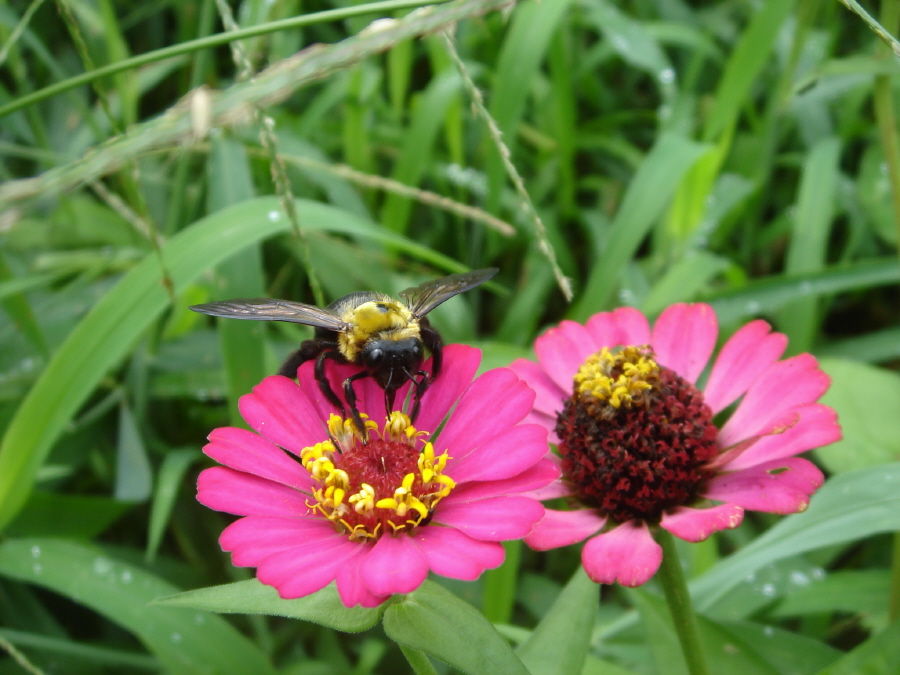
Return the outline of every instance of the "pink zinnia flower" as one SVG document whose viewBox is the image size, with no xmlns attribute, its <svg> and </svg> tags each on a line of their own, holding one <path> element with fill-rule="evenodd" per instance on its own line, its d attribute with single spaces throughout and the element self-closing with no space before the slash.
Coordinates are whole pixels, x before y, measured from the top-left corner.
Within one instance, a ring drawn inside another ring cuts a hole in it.
<svg viewBox="0 0 900 675">
<path fill-rule="evenodd" d="M 564 478 L 538 494 L 542 498 L 569 497 L 574 511 L 549 511 L 525 540 L 534 549 L 545 550 L 589 539 L 582 550 L 582 564 L 594 582 L 638 586 L 652 578 L 661 563 L 662 551 L 650 532 L 658 526 L 687 541 L 700 542 L 716 531 L 740 525 L 745 509 L 784 514 L 805 510 L 812 493 L 823 483 L 823 475 L 812 463 L 795 455 L 837 441 L 842 435 L 833 410 L 816 402 L 831 383 L 812 355 L 804 354 L 779 361 L 788 340 L 760 319 L 747 324 L 726 341 L 701 390 L 696 387 L 716 344 L 718 324 L 711 306 L 677 304 L 664 311 L 651 331 L 645 316 L 632 307 L 596 314 L 583 325 L 566 320 L 537 339 L 535 348 L 539 363 L 519 359 L 510 367 L 536 390 L 537 398 L 530 420 L 546 426 L 559 450 Z M 740 399 L 726 423 L 718 430 L 712 419 Z"/>
<path fill-rule="evenodd" d="M 547 432 L 541 425 L 521 423 L 533 406 L 534 392 L 509 369 L 494 369 L 473 380 L 480 361 L 480 350 L 460 345 L 445 346 L 443 371 L 423 396 L 415 427 L 400 411 L 385 415 L 383 392 L 371 378 L 355 383 L 361 412 L 368 416 L 366 444 L 351 419 L 341 419 L 315 383 L 312 361 L 300 366 L 297 382 L 281 376 L 268 377 L 239 401 L 241 414 L 257 433 L 237 428 L 214 429 L 203 452 L 226 466 L 205 469 L 198 478 L 198 500 L 211 508 L 243 517 L 226 527 L 219 541 L 237 566 L 256 566 L 259 581 L 275 587 L 284 599 L 309 595 L 334 581 L 344 605 L 377 606 L 393 594 L 413 592 L 431 572 L 468 581 L 503 562 L 504 550 L 499 542 L 523 537 L 543 515 L 543 506 L 534 498 L 518 494 L 545 486 L 559 476 L 558 467 L 546 458 Z M 358 371 L 358 367 L 329 365 L 329 376 L 335 384 Z M 405 401 L 409 383 L 396 398 Z"/>
</svg>

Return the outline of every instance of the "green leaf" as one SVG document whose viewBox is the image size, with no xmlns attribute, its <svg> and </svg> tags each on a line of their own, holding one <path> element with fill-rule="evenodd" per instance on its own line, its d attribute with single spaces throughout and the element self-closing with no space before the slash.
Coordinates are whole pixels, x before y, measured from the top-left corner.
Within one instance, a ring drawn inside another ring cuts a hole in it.
<svg viewBox="0 0 900 675">
<path fill-rule="evenodd" d="M 149 521 L 146 558 L 148 562 L 154 559 L 164 532 L 169 520 L 177 495 L 185 474 L 190 465 L 202 456 L 198 451 L 191 449 L 177 450 L 167 453 L 158 472 Z"/>
<path fill-rule="evenodd" d="M 821 671 L 816 675 L 894 675 L 900 671 L 900 621 L 895 623 L 857 647 L 833 664 Z"/>
<path fill-rule="evenodd" d="M 232 426 L 246 426 L 238 410 L 238 399 L 269 374 L 265 366 L 264 327 L 259 321 L 225 321 L 217 321 L 228 395 L 229 419 Z M 244 146 L 235 140 L 220 136 L 214 140 L 208 164 L 209 186 L 208 211 L 212 213 L 254 197 L 255 192 Z M 218 264 L 215 277 L 215 299 L 265 297 L 262 254 L 259 241 Z"/>
<path fill-rule="evenodd" d="M 130 408 L 124 400 L 119 404 L 119 418 L 116 460 L 115 498 L 124 501 L 144 501 L 149 498 L 152 486 L 152 471 L 143 440 Z"/>
<path fill-rule="evenodd" d="M 581 672 L 590 645 L 591 633 L 600 597 L 599 586 L 589 579 L 580 565 L 551 608 L 534 630 L 530 638 L 518 648 L 517 653 L 532 675 L 567 675 Z"/>
<path fill-rule="evenodd" d="M 42 586 L 96 611 L 135 634 L 171 673 L 207 675 L 211 672 L 257 675 L 274 672 L 267 660 L 255 646 L 222 618 L 201 612 L 149 604 L 155 598 L 177 592 L 175 587 L 139 568 L 119 562 L 106 555 L 100 548 L 51 539 L 15 539 L 0 543 L 0 574 L 24 582 Z"/>
<path fill-rule="evenodd" d="M 893 257 L 869 259 L 860 262 L 833 266 L 820 272 L 789 276 L 772 276 L 749 283 L 743 287 L 710 296 L 707 300 L 714 308 L 721 324 L 732 325 L 747 318 L 769 313 L 802 296 L 816 296 L 859 289 L 870 289 L 877 286 L 894 284 L 900 281 L 900 263 Z"/>
<path fill-rule="evenodd" d="M 540 65 L 546 54 L 553 34 L 569 7 L 571 0 L 555 0 L 551 2 L 527 2 L 519 4 L 515 9 L 510 27 L 502 46 L 493 80 L 489 107 L 489 111 L 503 135 L 505 143 L 514 154 L 518 129 L 525 112 L 526 101 L 531 92 L 526 83 L 533 82 Z M 488 186 L 488 211 L 497 211 L 506 179 L 506 174 L 498 152 L 494 150 L 490 154 L 487 164 Z"/>
<path fill-rule="evenodd" d="M 5 533 L 7 536 L 58 537 L 89 540 L 104 532 L 109 526 L 125 513 L 135 506 L 131 503 L 116 501 L 104 496 L 61 494 L 37 490 L 32 492 L 24 507 L 10 524 Z"/>
<path fill-rule="evenodd" d="M 872 466 L 900 459 L 900 417 L 896 414 L 900 407 L 900 377 L 894 372 L 857 362 L 831 359 L 823 359 L 821 365 L 832 379 L 831 386 L 820 402 L 835 408 L 843 431 L 843 439 L 829 446 L 815 450 L 815 454 L 831 472 L 835 473 Z"/>
<path fill-rule="evenodd" d="M 426 580 L 418 589 L 387 608 L 383 618 L 384 629 L 388 636 L 399 644 L 425 653 L 444 662 L 461 671 L 475 675 L 529 675 L 528 671 L 506 642 L 480 612 L 436 583 Z"/>
<path fill-rule="evenodd" d="M 750 23 L 733 49 L 713 99 L 713 106 L 706 121 L 703 137 L 707 141 L 715 139 L 722 131 L 732 124 L 742 107 L 747 105 L 750 88 L 768 61 L 781 27 L 791 13 L 794 4 L 793 0 L 767 0 L 752 12 Z"/>
<path fill-rule="evenodd" d="M 838 138 L 826 138 L 819 141 L 811 150 L 804 163 L 797 206 L 792 225 L 792 233 L 784 271 L 790 275 L 818 272 L 826 266 L 826 254 L 832 230 L 835 197 L 837 190 L 841 144 Z M 788 348 L 790 355 L 812 350 L 814 339 L 819 330 L 818 298 L 806 297 L 786 304 L 780 311 L 778 326 L 790 339 Z"/>
<path fill-rule="evenodd" d="M 823 580 L 795 591 L 791 593 L 772 610 L 771 615 L 777 617 L 786 617 L 823 612 L 845 612 L 861 614 L 887 613 L 890 594 L 890 574 L 889 570 L 867 569 L 865 570 L 840 570 L 828 573 Z"/>
<path fill-rule="evenodd" d="M 807 511 L 789 516 L 733 555 L 727 558 L 690 584 L 696 607 L 704 611 L 713 609 L 718 601 L 750 574 L 771 562 L 817 549 L 860 540 L 877 533 L 900 530 L 900 463 L 893 463 L 844 473 L 829 479 L 813 497 Z"/>
<path fill-rule="evenodd" d="M 676 302 L 692 301 L 696 294 L 705 288 L 709 282 L 727 268 L 731 264 L 728 260 L 705 251 L 690 252 L 671 266 L 667 271 L 654 285 L 642 304 L 642 308 L 645 314 L 652 315 L 658 314 L 668 306 Z"/>
<path fill-rule="evenodd" d="M 664 134 L 646 156 L 633 178 L 613 222 L 608 243 L 601 257 L 594 265 L 585 286 L 581 299 L 570 313 L 571 318 L 582 321 L 594 313 L 609 307 L 622 272 L 632 258 L 657 219 L 664 211 L 680 182 L 683 175 L 707 147 L 675 134 Z"/>
<path fill-rule="evenodd" d="M 384 611 L 384 605 L 375 608 L 349 607 L 344 606 L 333 584 L 316 593 L 303 598 L 287 600 L 281 598 L 273 587 L 263 585 L 256 578 L 229 584 L 198 589 L 159 599 L 155 604 L 180 607 L 189 607 L 221 613 L 261 614 L 305 620 L 345 632 L 360 632 L 375 626 Z"/>
</svg>

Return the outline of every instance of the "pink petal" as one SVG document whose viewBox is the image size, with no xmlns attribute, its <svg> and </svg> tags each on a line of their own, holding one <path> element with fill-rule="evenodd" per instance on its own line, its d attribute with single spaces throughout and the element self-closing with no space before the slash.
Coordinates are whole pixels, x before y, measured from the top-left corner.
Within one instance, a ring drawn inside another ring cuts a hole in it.
<svg viewBox="0 0 900 675">
<path fill-rule="evenodd" d="M 724 466 L 722 471 L 734 471 L 766 462 L 793 456 L 814 448 L 823 447 L 841 439 L 842 435 L 835 411 L 824 405 L 816 403 L 798 407 L 794 410 L 799 416 L 799 422 L 784 433 L 765 437 L 756 442 L 751 448 Z"/>
<path fill-rule="evenodd" d="M 449 449 L 451 456 L 458 460 L 465 456 L 476 444 L 476 440 L 488 433 L 494 435 L 503 432 L 522 420 L 530 412 L 534 399 L 534 392 L 509 369 L 499 368 L 484 373 L 473 382 L 462 396 L 435 443 L 435 450 Z"/>
<path fill-rule="evenodd" d="M 598 348 L 605 346 L 611 349 L 617 346 L 638 346 L 651 344 L 649 325 L 645 316 L 637 309 L 630 307 L 623 307 L 611 312 L 605 312 L 592 316 L 585 325 L 594 337 Z"/>
<path fill-rule="evenodd" d="M 557 326 L 545 332 L 535 342 L 534 347 L 540 366 L 554 383 L 565 392 L 572 389 L 574 375 L 587 357 L 599 349 L 592 334 L 585 326 L 565 319 Z"/>
<path fill-rule="evenodd" d="M 383 603 L 389 596 L 376 596 L 364 585 L 362 574 L 362 568 L 367 562 L 367 555 L 355 555 L 353 557 L 344 559 L 343 563 L 339 568 L 336 575 L 336 584 L 339 595 L 344 605 L 348 607 L 353 607 L 359 605 L 365 607 L 376 607 Z M 365 552 L 367 548 L 359 547 L 361 554 Z"/>
<path fill-rule="evenodd" d="M 304 597 L 321 589 L 333 581 L 345 558 L 358 553 L 356 548 L 361 545 L 349 541 L 346 536 L 335 534 L 335 538 L 326 544 L 313 547 L 304 544 L 278 552 L 264 559 L 257 567 L 257 577 L 262 583 L 275 587 L 282 598 L 289 599 Z"/>
<path fill-rule="evenodd" d="M 570 381 L 568 390 L 563 390 L 548 376 L 539 364 L 525 359 L 517 359 L 508 366 L 535 391 L 536 397 L 533 406 L 535 411 L 541 413 L 541 419 L 546 419 L 551 422 L 547 428 L 551 431 L 556 422 L 556 416 L 562 409 L 564 401 L 571 392 L 572 386 Z"/>
<path fill-rule="evenodd" d="M 253 392 L 242 397 L 239 402 L 240 412 L 249 425 L 265 438 L 279 446 L 299 455 L 304 448 L 326 439 L 327 435 L 320 413 L 295 382 L 283 376 L 272 376 L 266 378 L 254 388 Z"/>
<path fill-rule="evenodd" d="M 417 428 L 431 432 L 435 432 L 450 410 L 471 384 L 481 361 L 481 350 L 463 345 L 451 344 L 443 348 L 443 360 L 442 370 L 423 396 L 419 415 L 415 422 Z M 430 363 L 426 370 L 431 373 Z"/>
<path fill-rule="evenodd" d="M 308 496 L 284 485 L 224 467 L 213 467 L 203 470 L 198 477 L 198 501 L 212 509 L 238 515 L 305 516 L 309 511 L 306 502 Z"/>
<path fill-rule="evenodd" d="M 725 529 L 732 529 L 738 526 L 742 522 L 744 511 L 741 507 L 734 504 L 724 504 L 708 508 L 698 509 L 683 507 L 678 507 L 670 513 L 664 513 L 660 526 L 683 540 L 694 543 L 706 540 L 712 533 Z"/>
<path fill-rule="evenodd" d="M 656 572 L 662 560 L 662 548 L 656 543 L 645 524 L 629 521 L 589 540 L 585 545 L 582 552 L 582 563 L 589 577 L 596 583 L 609 584 L 617 582 L 628 587 L 637 587 L 647 582 Z"/>
<path fill-rule="evenodd" d="M 764 428 L 773 420 L 781 417 L 795 407 L 816 401 L 828 388 L 831 379 L 818 367 L 816 359 L 811 354 L 802 354 L 772 365 L 752 384 L 735 412 L 722 429 L 719 436 L 719 442 L 722 447 L 729 447 L 744 439 L 758 434 L 758 430 Z"/>
<path fill-rule="evenodd" d="M 735 472 L 718 476 L 711 480 L 703 496 L 711 499 L 741 506 L 745 509 L 783 514 L 793 513 L 805 510 L 809 502 L 809 498 L 824 481 L 821 471 L 810 462 L 804 459 L 795 457 L 782 460 L 775 460 Z"/>
<path fill-rule="evenodd" d="M 336 535 L 332 526 L 326 519 L 313 516 L 302 518 L 263 516 L 248 516 L 231 523 L 220 536 L 219 543 L 223 551 L 233 552 L 232 559 L 234 566 L 255 567 L 265 558 L 280 551 L 302 545 L 312 548 L 326 545 L 333 540 Z"/>
<path fill-rule="evenodd" d="M 572 496 L 574 492 L 572 485 L 563 480 L 557 480 L 544 487 L 526 493 L 527 496 L 543 501 Z"/>
<path fill-rule="evenodd" d="M 339 410 L 328 401 L 321 389 L 319 384 L 314 375 L 315 361 L 307 361 L 298 368 L 297 378 L 299 387 L 316 411 L 317 417 L 326 422 L 331 414 L 339 414 Z M 356 371 L 355 367 L 328 362 L 326 366 L 326 378 L 331 384 L 341 401 L 344 401 L 340 383 L 344 378 Z M 336 369 L 342 369 L 340 374 L 336 373 Z"/>
<path fill-rule="evenodd" d="M 676 372 L 689 382 L 694 383 L 704 369 L 715 346 L 718 330 L 717 318 L 711 306 L 704 304 L 685 304 L 679 303 L 669 307 L 657 319 L 652 333 L 651 344 L 660 364 Z"/>
<path fill-rule="evenodd" d="M 428 565 L 425 557 L 407 535 L 392 536 L 387 534 L 380 537 L 361 568 L 363 581 L 369 590 L 376 596 L 387 596 L 399 593 L 410 593 L 419 587 L 428 574 Z"/>
<path fill-rule="evenodd" d="M 543 518 L 539 521 L 525 538 L 525 542 L 533 549 L 542 551 L 569 545 L 579 542 L 596 533 L 605 525 L 607 518 L 599 515 L 594 509 L 582 509 L 571 511 L 559 511 L 547 509 Z"/>
<path fill-rule="evenodd" d="M 462 501 L 472 501 L 489 497 L 527 493 L 523 495 L 539 501 L 545 497 L 535 496 L 538 491 L 554 483 L 561 473 L 558 464 L 544 457 L 533 466 L 519 474 L 507 479 L 491 481 L 470 482 L 458 486 L 454 491 L 455 499 Z M 566 487 L 566 496 L 572 491 Z"/>
<path fill-rule="evenodd" d="M 780 418 L 770 421 L 767 427 L 759 430 L 756 435 L 745 439 L 721 453 L 711 461 L 706 464 L 706 469 L 713 469 L 717 473 L 721 472 L 722 467 L 729 465 L 736 461 L 744 454 L 750 452 L 755 445 L 765 438 L 780 435 L 785 433 L 800 423 L 800 414 L 795 410 L 791 410 Z"/>
<path fill-rule="evenodd" d="M 769 324 L 761 320 L 756 320 L 742 327 L 726 342 L 713 365 L 708 382 L 704 389 L 704 399 L 714 412 L 718 413 L 732 403 L 751 386 L 764 371 L 781 357 L 787 345 L 787 337 L 779 333 L 771 333 Z"/>
<path fill-rule="evenodd" d="M 448 462 L 447 472 L 458 484 L 474 481 L 500 480 L 516 476 L 535 464 L 548 453 L 547 432 L 542 426 L 519 424 L 492 437 L 464 456 L 457 458 L 451 454 L 452 460 Z"/>
<path fill-rule="evenodd" d="M 203 448 L 204 453 L 222 464 L 237 470 L 271 480 L 288 486 L 307 491 L 311 488 L 313 481 L 310 475 L 297 460 L 288 456 L 279 448 L 254 433 L 244 429 L 224 427 L 213 430 L 209 436 L 210 443 Z"/>
<path fill-rule="evenodd" d="M 498 567 L 502 564 L 505 552 L 502 545 L 496 542 L 488 542 L 474 539 L 455 529 L 442 527 L 427 527 L 419 529 L 412 539 L 426 558 L 429 568 L 437 575 L 470 581 L 478 578 L 484 570 Z"/>
<path fill-rule="evenodd" d="M 516 496 L 494 497 L 471 502 L 460 502 L 454 499 L 456 493 L 452 493 L 437 506 L 433 522 L 456 528 L 473 538 L 489 541 L 500 541 L 523 538 L 530 531 L 535 523 L 543 516 L 544 508 L 540 503 L 532 499 Z"/>
</svg>

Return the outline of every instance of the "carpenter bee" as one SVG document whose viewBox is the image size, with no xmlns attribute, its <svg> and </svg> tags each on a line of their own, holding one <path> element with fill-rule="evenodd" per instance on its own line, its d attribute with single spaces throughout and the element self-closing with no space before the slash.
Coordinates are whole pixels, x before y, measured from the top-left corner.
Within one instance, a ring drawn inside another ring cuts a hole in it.
<svg viewBox="0 0 900 675">
<path fill-rule="evenodd" d="M 442 338 L 425 317 L 429 312 L 447 300 L 488 280 L 497 272 L 496 267 L 443 277 L 402 291 L 400 301 L 382 293 L 363 291 L 343 296 L 324 308 L 285 300 L 263 299 L 238 299 L 191 306 L 194 311 L 214 316 L 239 319 L 282 321 L 310 325 L 316 328 L 314 338 L 306 341 L 281 366 L 278 374 L 294 378 L 301 363 L 315 359 L 315 377 L 325 397 L 345 415 L 346 409 L 326 377 L 325 366 L 327 360 L 361 366 L 362 370 L 343 381 L 344 395 L 357 428 L 365 433 L 352 382 L 371 376 L 384 391 L 386 412 L 392 412 L 397 390 L 410 380 L 414 386 L 409 415 L 414 421 L 418 413 L 421 397 L 440 372 L 442 361 Z M 431 374 L 421 370 L 425 347 L 432 353 Z"/>
</svg>

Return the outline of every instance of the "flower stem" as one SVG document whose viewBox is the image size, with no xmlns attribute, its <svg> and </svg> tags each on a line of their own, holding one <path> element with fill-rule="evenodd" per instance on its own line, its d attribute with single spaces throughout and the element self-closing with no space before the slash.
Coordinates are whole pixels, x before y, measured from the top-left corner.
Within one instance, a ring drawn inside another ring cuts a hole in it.
<svg viewBox="0 0 900 675">
<path fill-rule="evenodd" d="M 656 537 L 663 550 L 663 559 L 659 571 L 658 578 L 662 586 L 690 675 L 710 675 L 710 673 L 700 639 L 698 622 L 692 606 L 686 580 L 672 535 L 660 528 Z"/>
<path fill-rule="evenodd" d="M 437 675 L 437 672 L 428 658 L 423 652 L 401 645 L 399 645 L 402 652 L 407 661 L 410 665 L 415 675 Z"/>
</svg>

